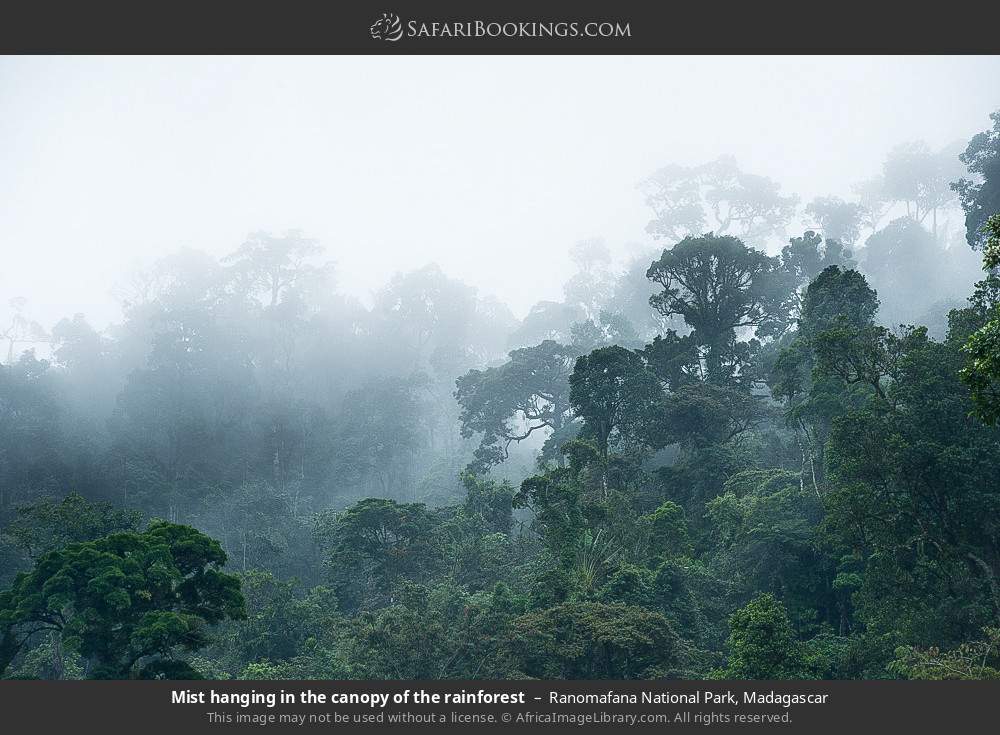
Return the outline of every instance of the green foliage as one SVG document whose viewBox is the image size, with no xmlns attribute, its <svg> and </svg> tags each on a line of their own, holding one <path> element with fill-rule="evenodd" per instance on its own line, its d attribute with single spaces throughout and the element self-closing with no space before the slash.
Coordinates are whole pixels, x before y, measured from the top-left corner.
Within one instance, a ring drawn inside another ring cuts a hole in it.
<svg viewBox="0 0 1000 735">
<path fill-rule="evenodd" d="M 971 392 L 978 416 L 988 424 L 996 424 L 1000 418 L 1000 317 L 989 322 L 969 337 L 966 347 L 970 362 L 967 367 L 963 368 L 962 377 Z"/>
<path fill-rule="evenodd" d="M 195 651 L 209 643 L 205 626 L 245 616 L 239 578 L 220 571 L 227 558 L 218 543 L 190 527 L 158 522 L 142 533 L 117 533 L 93 541 L 73 543 L 42 555 L 31 572 L 18 575 L 11 589 L 0 594 L 0 624 L 3 630 L 4 669 L 21 646 L 35 633 L 47 630 L 57 632 L 66 644 L 94 664 L 90 675 L 97 678 L 129 678 L 140 664 L 143 668 L 173 658 L 177 649 Z M 163 664 L 157 670 L 161 675 L 181 670 Z"/>
<path fill-rule="evenodd" d="M 873 324 L 879 304 L 876 292 L 870 288 L 864 276 L 856 270 L 844 270 L 834 264 L 824 269 L 806 288 L 799 319 L 799 334 L 806 339 L 815 337 L 832 328 L 844 324 L 859 329 Z"/>
<path fill-rule="evenodd" d="M 529 507 L 535 516 L 531 526 L 542 539 L 549 551 L 567 567 L 575 556 L 575 551 L 587 528 L 584 510 L 583 485 L 579 482 L 577 471 L 573 468 L 557 468 L 525 480 L 514 500 L 515 507 Z"/>
<path fill-rule="evenodd" d="M 429 587 L 407 584 L 402 587 L 398 601 L 376 612 L 366 613 L 355 619 L 350 658 L 362 678 L 388 679 L 489 678 L 511 678 L 515 673 L 507 647 L 508 632 L 521 604 L 504 585 L 497 585 L 492 591 L 470 595 L 457 586 L 445 584 Z"/>
<path fill-rule="evenodd" d="M 822 503 L 812 488 L 806 486 L 797 474 L 780 470 L 749 470 L 735 475 L 726 483 L 724 493 L 706 503 L 706 516 L 709 522 L 714 561 L 720 576 L 737 580 L 736 584 L 747 594 L 762 590 L 777 595 L 794 605 L 798 616 L 831 612 L 829 599 L 825 599 L 824 577 L 829 573 L 815 547 L 816 529 L 822 517 Z"/>
<path fill-rule="evenodd" d="M 222 262 L 189 250 L 163 260 L 128 293 L 123 325 L 101 334 L 78 315 L 47 333 L 16 306 L 7 340 L 51 339 L 51 362 L 27 353 L 0 366 L 0 580 L 0 659 L 6 676 L 37 678 L 349 679 L 354 678 L 996 678 L 1000 593 L 1000 428 L 1000 220 L 989 204 L 997 188 L 995 130 L 975 137 L 963 157 L 976 181 L 957 181 L 973 244 L 984 247 L 985 276 L 962 309 L 933 308 L 921 324 L 898 326 L 932 296 L 951 300 L 969 267 L 936 231 L 937 212 L 950 205 L 951 152 L 908 143 L 888 155 L 882 176 L 859 187 L 857 201 L 820 196 L 805 209 L 811 228 L 781 245 L 796 202 L 769 179 L 744 173 L 728 157 L 697 167 L 667 166 L 649 182 L 653 235 L 670 239 L 666 251 L 636 254 L 617 275 L 609 249 L 597 240 L 578 244 L 562 301 L 539 301 L 524 320 L 432 265 L 394 277 L 368 308 L 333 292 L 332 270 L 302 233 L 256 234 Z M 891 206 L 908 214 L 878 229 Z"/>
<path fill-rule="evenodd" d="M 539 678 L 584 679 L 638 679 L 670 676 L 681 663 L 675 634 L 666 618 L 660 614 L 642 607 L 594 602 L 573 602 L 526 614 L 515 620 L 512 645 L 520 670 L 527 676 Z"/>
<path fill-rule="evenodd" d="M 683 508 L 672 501 L 666 500 L 656 510 L 640 519 L 646 526 L 648 530 L 648 542 L 651 556 L 668 558 L 683 555 L 691 551 L 691 543 Z"/>
<path fill-rule="evenodd" d="M 983 630 L 985 636 L 983 640 L 963 643 L 951 650 L 942 651 L 936 647 L 921 649 L 910 646 L 897 649 L 895 659 L 890 666 L 894 673 L 909 679 L 934 680 L 993 680 L 1000 679 L 1000 629 L 988 627 Z"/>
<path fill-rule="evenodd" d="M 960 371 L 961 378 L 970 390 L 976 413 L 986 424 L 995 425 L 1000 419 L 1000 304 L 989 290 L 992 282 L 979 283 L 980 311 L 988 309 L 989 320 L 968 336 L 963 349 L 968 356 L 968 362 Z M 984 253 L 984 268 L 988 270 L 996 269 L 1000 264 L 1000 214 L 993 214 L 985 225 L 988 236 Z"/>
<path fill-rule="evenodd" d="M 650 305 L 664 316 L 679 315 L 693 331 L 694 339 L 704 352 L 706 380 L 722 385 L 739 373 L 731 366 L 725 370 L 726 352 L 732 352 L 732 343 L 736 330 L 754 327 L 760 336 L 773 336 L 785 331 L 790 313 L 792 294 L 790 277 L 777 260 L 747 246 L 735 237 L 707 235 L 700 237 L 686 237 L 649 266 L 647 277 L 663 289 L 650 298 Z"/>
<path fill-rule="evenodd" d="M 139 511 L 120 510 L 108 503 L 90 503 L 77 493 L 70 493 L 59 501 L 44 499 L 32 504 L 19 507 L 16 516 L 5 529 L 5 533 L 17 548 L 24 550 L 33 560 L 48 551 L 62 548 L 71 543 L 93 540 L 112 533 L 138 530 L 143 516 Z"/>
<path fill-rule="evenodd" d="M 341 513 L 321 515 L 317 525 L 317 534 L 327 552 L 327 567 L 342 608 L 350 610 L 382 603 L 392 595 L 394 587 L 402 580 L 419 581 L 433 575 L 442 560 L 441 548 L 433 532 L 435 515 L 420 503 L 400 504 L 393 500 L 369 498 L 357 503 Z"/>
<path fill-rule="evenodd" d="M 462 477 L 467 493 L 463 508 L 464 515 L 478 520 L 486 531 L 507 535 L 511 533 L 513 522 L 512 514 L 515 492 L 510 483 L 478 478 L 470 473 L 465 473 Z"/>
<path fill-rule="evenodd" d="M 997 561 L 994 550 L 999 531 L 993 520 L 999 501 L 996 464 L 988 460 L 996 439 L 994 432 L 969 417 L 969 397 L 957 376 L 962 359 L 955 344 L 929 341 L 922 330 L 914 330 L 896 342 L 890 381 L 873 395 L 873 402 L 836 418 L 830 440 L 829 467 L 837 489 L 828 497 L 826 527 L 844 548 L 865 560 L 864 580 L 855 598 L 868 622 L 876 631 L 899 630 L 907 640 L 923 645 L 959 640 L 987 622 L 1000 606 L 996 583 Z"/>
<path fill-rule="evenodd" d="M 960 158 L 974 178 L 962 178 L 952 185 L 958 194 L 963 208 L 966 214 L 966 228 L 967 240 L 973 249 L 981 248 L 990 235 L 984 226 L 989 218 L 1000 211 L 1000 109 L 990 115 L 993 124 L 992 128 L 973 136 Z"/>
<path fill-rule="evenodd" d="M 598 349 L 577 359 L 570 380 L 570 402 L 576 414 L 584 419 L 587 436 L 593 438 L 602 457 L 606 460 L 612 444 L 627 447 L 643 441 L 643 425 L 648 422 L 661 397 L 661 389 L 655 377 L 647 368 L 638 354 L 619 346 Z"/>
<path fill-rule="evenodd" d="M 758 597 L 732 615 L 729 622 L 730 632 L 728 643 L 730 654 L 726 667 L 720 673 L 720 678 L 754 680 L 811 678 L 807 665 L 804 647 L 796 638 L 784 606 L 769 593 Z"/>
<path fill-rule="evenodd" d="M 536 346 L 510 351 L 508 362 L 499 367 L 470 371 L 456 381 L 455 397 L 462 409 L 459 417 L 463 436 L 482 435 L 474 465 L 475 469 L 484 470 L 508 458 L 510 444 L 528 439 L 534 432 L 547 428 L 558 432 L 569 418 L 569 376 L 576 353 L 573 349 L 565 347 L 551 340 L 545 340 Z"/>
</svg>

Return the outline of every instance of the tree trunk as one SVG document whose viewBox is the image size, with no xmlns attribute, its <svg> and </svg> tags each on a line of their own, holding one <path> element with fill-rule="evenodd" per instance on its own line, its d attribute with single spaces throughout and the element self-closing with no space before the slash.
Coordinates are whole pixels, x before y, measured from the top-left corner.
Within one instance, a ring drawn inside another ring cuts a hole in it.
<svg viewBox="0 0 1000 735">
<path fill-rule="evenodd" d="M 65 665 L 62 644 L 61 634 L 57 631 L 50 631 L 50 643 L 52 647 L 52 657 L 53 679 L 61 680 L 65 678 Z"/>
</svg>

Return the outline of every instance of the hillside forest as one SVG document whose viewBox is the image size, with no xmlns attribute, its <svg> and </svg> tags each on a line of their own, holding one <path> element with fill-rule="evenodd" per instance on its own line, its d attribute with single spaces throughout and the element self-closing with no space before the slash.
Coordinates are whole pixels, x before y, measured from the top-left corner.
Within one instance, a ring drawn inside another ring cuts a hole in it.
<svg viewBox="0 0 1000 735">
<path fill-rule="evenodd" d="M 563 286 L 561 300 L 538 300 L 524 318 L 433 265 L 396 275 L 365 304 L 338 289 L 337 255 L 302 231 L 252 233 L 221 259 L 182 248 L 117 285 L 123 319 L 104 329 L 78 312 L 50 325 L 33 320 L 31 302 L 15 297 L 0 356 L 0 668 L 3 678 L 460 679 L 941 679 L 1000 676 L 1000 110 L 973 139 L 939 150 L 917 141 L 891 149 L 847 198 L 826 195 L 806 202 L 726 155 L 697 166 L 665 165 L 636 190 L 649 206 L 648 238 L 622 262 L 599 237 L 571 246 L 572 270 L 548 275 Z"/>
</svg>

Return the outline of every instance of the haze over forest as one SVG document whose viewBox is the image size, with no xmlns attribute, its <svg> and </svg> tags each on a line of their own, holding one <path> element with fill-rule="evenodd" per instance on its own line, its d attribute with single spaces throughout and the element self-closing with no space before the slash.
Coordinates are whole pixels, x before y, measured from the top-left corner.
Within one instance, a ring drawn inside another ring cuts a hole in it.
<svg viewBox="0 0 1000 735">
<path fill-rule="evenodd" d="M 34 317 L 46 326 L 80 311 L 99 330 L 122 317 L 116 289 L 132 272 L 183 246 L 221 257 L 235 249 L 250 232 L 300 229 L 321 243 L 338 266 L 338 288 L 367 303 L 394 273 L 437 262 L 447 274 L 505 302 L 520 319 L 537 300 L 559 298 L 572 244 L 602 236 L 618 262 L 651 243 L 645 228 L 649 216 L 639 183 L 665 164 L 696 165 L 730 153 L 746 171 L 772 178 L 804 205 L 819 195 L 851 196 L 852 185 L 879 173 L 886 152 L 900 143 L 923 139 L 934 149 L 970 139 L 997 104 L 1000 61 L 991 57 L 596 57 L 534 57 L 408 58 L 406 64 L 375 58 L 34 57 L 0 60 L 0 180 L 0 224 L 7 245 L 0 275 L 0 325 L 10 321 L 9 297 L 26 297 Z M 801 226 L 801 214 L 790 221 L 790 232 Z"/>
<path fill-rule="evenodd" d="M 1000 59 L 971 57 L 713 58 L 53 58 L 0 59 L 0 233 L 0 676 L 37 678 L 1000 678 L 1000 190 Z"/>
</svg>

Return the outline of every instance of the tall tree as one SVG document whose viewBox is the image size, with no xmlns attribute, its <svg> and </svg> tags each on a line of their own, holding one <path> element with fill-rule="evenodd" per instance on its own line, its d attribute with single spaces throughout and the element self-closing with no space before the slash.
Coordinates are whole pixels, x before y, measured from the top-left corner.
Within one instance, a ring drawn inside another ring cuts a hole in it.
<svg viewBox="0 0 1000 735">
<path fill-rule="evenodd" d="M 782 195 L 778 184 L 769 178 L 743 172 L 731 156 L 723 156 L 716 160 L 696 167 L 672 165 L 660 169 L 646 182 L 647 202 L 654 212 L 654 218 L 646 228 L 654 236 L 673 240 L 703 232 L 706 226 L 720 234 L 734 233 L 744 238 L 763 239 L 781 232 L 793 215 L 797 202 L 796 197 Z"/>
<path fill-rule="evenodd" d="M 735 237 L 710 235 L 687 237 L 672 248 L 664 251 L 660 259 L 652 263 L 646 275 L 663 289 L 650 298 L 650 304 L 664 316 L 679 315 L 692 328 L 694 337 L 702 351 L 707 381 L 721 384 L 734 376 L 724 369 L 724 358 L 739 330 L 754 329 L 759 336 L 775 336 L 784 331 L 789 320 L 794 287 L 779 261 L 745 245 Z"/>
<path fill-rule="evenodd" d="M 571 258 L 577 267 L 577 271 L 564 285 L 565 303 L 570 304 L 578 304 L 589 319 L 594 319 L 610 297 L 614 281 L 613 275 L 610 270 L 611 254 L 604 242 L 598 238 L 579 242 L 570 251 Z"/>
<path fill-rule="evenodd" d="M 641 442 L 644 424 L 650 421 L 651 414 L 659 404 L 662 394 L 659 383 L 638 354 L 619 346 L 598 349 L 577 359 L 570 381 L 570 402 L 575 412 L 585 421 L 585 432 L 593 438 L 602 457 L 606 462 L 612 441 L 617 440 L 625 444 Z"/>
<path fill-rule="evenodd" d="M 925 141 L 912 141 L 898 146 L 889 152 L 883 166 L 883 179 L 886 196 L 890 199 L 905 204 L 907 215 L 922 224 L 929 214 L 931 218 L 931 231 L 936 241 L 938 234 L 938 212 L 955 200 L 955 194 L 949 183 L 964 172 L 958 156 L 959 152 L 956 146 L 948 146 L 938 151 L 932 151 Z"/>
<path fill-rule="evenodd" d="M 538 345 L 511 351 L 507 363 L 484 370 L 472 370 L 457 379 L 455 397 L 461 407 L 460 419 L 463 436 L 483 435 L 474 458 L 477 469 L 485 469 L 508 458 L 510 445 L 527 439 L 537 431 L 549 430 L 558 434 L 572 414 L 569 398 L 569 377 L 576 354 L 573 350 L 547 339 Z"/>
<path fill-rule="evenodd" d="M 819 233 L 809 230 L 799 237 L 790 238 L 789 243 L 782 248 L 781 259 L 783 266 L 795 279 L 798 284 L 806 285 L 819 275 L 828 266 L 854 267 L 853 253 L 841 240 L 821 237 Z"/>
<path fill-rule="evenodd" d="M 824 474 L 824 453 L 833 418 L 844 412 L 847 401 L 841 383 L 817 368 L 817 350 L 822 342 L 820 336 L 836 327 L 854 334 L 867 329 L 874 329 L 879 302 L 876 295 L 859 272 L 832 265 L 826 268 L 808 285 L 803 296 L 797 331 L 792 341 L 780 350 L 771 368 L 769 383 L 773 395 L 785 402 L 785 420 L 794 430 L 801 457 L 800 486 L 810 483 L 817 494 L 821 492 Z"/>
<path fill-rule="evenodd" d="M 189 678 L 198 672 L 173 660 L 176 650 L 196 651 L 209 641 L 205 626 L 245 616 L 239 578 L 221 571 L 227 557 L 218 543 L 193 528 L 160 522 L 141 533 L 117 533 L 92 541 L 74 543 L 41 556 L 32 572 L 19 574 L 11 588 L 0 595 L 0 672 L 7 667 L 20 648 L 36 633 L 48 630 L 57 632 L 92 663 L 92 678 L 124 678 L 166 675 L 170 678 Z"/>
<path fill-rule="evenodd" d="M 970 390 L 976 413 L 986 424 L 995 425 L 1000 421 L 1000 298 L 1000 279 L 992 272 L 986 280 L 978 284 L 972 307 L 968 311 L 980 321 L 987 319 L 967 339 L 963 348 L 969 359 L 961 371 L 961 378 Z M 985 223 L 988 235 L 984 249 L 984 268 L 991 272 L 1000 267 L 1000 214 L 995 214 Z"/>
<path fill-rule="evenodd" d="M 332 264 L 314 265 L 309 262 L 323 252 L 316 240 L 305 237 L 301 231 L 292 230 L 279 237 L 266 232 L 253 233 L 235 252 L 225 258 L 224 262 L 229 263 L 235 280 L 239 288 L 250 294 L 263 293 L 266 305 L 275 308 L 288 291 L 310 279 L 326 277 L 332 272 Z"/>
<path fill-rule="evenodd" d="M 1000 212 L 1000 109 L 991 114 L 992 128 L 976 135 L 971 139 L 965 151 L 961 154 L 960 159 L 975 178 L 961 178 L 952 185 L 958 195 L 966 215 L 966 235 L 968 242 L 973 249 L 981 249 L 990 235 L 985 226 L 990 216 Z"/>
<path fill-rule="evenodd" d="M 329 573 L 339 600 L 345 609 L 352 610 L 373 605 L 381 605 L 392 598 L 401 580 L 424 581 L 434 573 L 443 556 L 434 533 L 436 515 L 420 503 L 401 504 L 389 499 L 367 498 L 356 503 L 340 513 L 327 512 L 318 518 L 317 533 L 328 554 L 327 562 Z"/>
<path fill-rule="evenodd" d="M 857 198 L 857 202 L 860 209 L 860 224 L 872 233 L 876 231 L 893 203 L 886 193 L 884 177 L 880 174 L 856 183 L 852 187 L 852 191 Z"/>
<path fill-rule="evenodd" d="M 32 345 L 50 342 L 50 336 L 40 323 L 30 318 L 26 313 L 27 299 L 23 297 L 15 297 L 8 302 L 12 312 L 11 321 L 0 335 L 1 338 L 7 342 L 6 365 L 12 365 L 17 357 L 18 345 Z"/>
<path fill-rule="evenodd" d="M 847 202 L 838 197 L 832 196 L 816 198 L 806 206 L 805 211 L 813 220 L 825 239 L 839 242 L 845 247 L 850 248 L 855 244 L 860 236 L 860 231 L 863 215 L 862 205 L 854 202 Z"/>
</svg>

